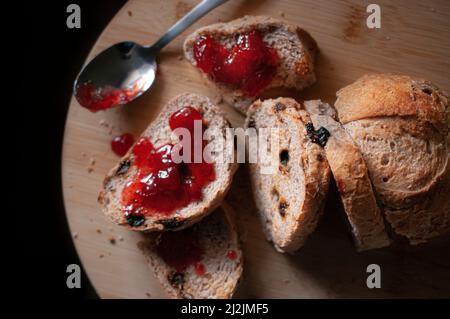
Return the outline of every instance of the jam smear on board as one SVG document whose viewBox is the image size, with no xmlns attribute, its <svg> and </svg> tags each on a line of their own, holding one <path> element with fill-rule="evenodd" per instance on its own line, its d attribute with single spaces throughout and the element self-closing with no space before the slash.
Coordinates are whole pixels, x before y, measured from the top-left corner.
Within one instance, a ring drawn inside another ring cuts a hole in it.
<svg viewBox="0 0 450 319">
<path fill-rule="evenodd" d="M 197 63 L 197 67 L 210 76 L 215 81 L 234 86 L 240 89 L 246 96 L 253 97 L 260 93 L 272 80 L 275 74 L 279 58 L 276 50 L 270 47 L 264 42 L 261 34 L 256 29 L 248 32 L 237 35 L 236 42 L 230 49 L 219 43 L 211 35 L 202 35 L 195 42 L 193 50 L 195 59 Z"/>
<path fill-rule="evenodd" d="M 128 133 L 124 133 L 124 134 L 117 136 L 114 137 L 111 142 L 111 148 L 116 155 L 120 156 L 124 156 L 128 151 L 133 144 L 134 142 L 134 137 L 132 134 Z"/>
</svg>

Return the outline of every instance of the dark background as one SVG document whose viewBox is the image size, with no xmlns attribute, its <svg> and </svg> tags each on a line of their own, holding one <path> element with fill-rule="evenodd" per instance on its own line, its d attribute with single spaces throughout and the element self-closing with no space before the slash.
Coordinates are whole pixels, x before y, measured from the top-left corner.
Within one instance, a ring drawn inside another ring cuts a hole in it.
<svg viewBox="0 0 450 319">
<path fill-rule="evenodd" d="M 4 11 L 6 15 L 25 11 L 26 15 L 21 17 L 24 30 L 20 38 L 28 48 L 23 51 L 20 79 L 20 97 L 23 106 L 13 108 L 20 120 L 20 140 L 17 144 L 19 160 L 15 162 L 19 176 L 15 176 L 14 198 L 15 218 L 23 217 L 30 222 L 21 223 L 18 238 L 23 247 L 18 251 L 22 255 L 25 251 L 25 261 L 19 265 L 27 276 L 20 276 L 19 280 L 27 280 L 20 285 L 15 284 L 19 294 L 24 296 L 23 292 L 36 298 L 96 298 L 97 296 L 88 279 L 84 275 L 81 289 L 67 289 L 66 284 L 66 266 L 73 263 L 81 264 L 76 253 L 67 224 L 62 196 L 61 179 L 61 152 L 66 114 L 71 96 L 73 82 L 96 39 L 115 14 L 126 1 L 122 0 L 103 1 L 35 1 L 9 13 Z M 81 9 L 81 29 L 68 29 L 66 25 L 66 8 L 71 3 L 79 4 Z"/>
</svg>

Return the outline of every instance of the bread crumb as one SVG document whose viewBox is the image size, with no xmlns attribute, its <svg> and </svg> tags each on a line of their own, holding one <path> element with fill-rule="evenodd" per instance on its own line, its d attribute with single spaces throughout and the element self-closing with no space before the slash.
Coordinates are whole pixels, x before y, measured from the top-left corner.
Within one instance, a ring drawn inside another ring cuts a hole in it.
<svg viewBox="0 0 450 319">
<path fill-rule="evenodd" d="M 216 94 L 215 96 L 214 94 L 213 101 L 216 104 L 220 104 L 223 100 L 223 98 L 221 94 Z"/>
<path fill-rule="evenodd" d="M 90 173 L 94 171 L 93 167 L 87 167 L 88 174 L 89 173 Z"/>
<path fill-rule="evenodd" d="M 91 166 L 95 165 L 96 161 L 97 160 L 93 157 L 91 157 L 89 161 L 89 163 Z"/>
<path fill-rule="evenodd" d="M 180 55 L 176 58 L 180 61 L 184 60 L 183 59 L 183 56 L 181 55 Z"/>
<path fill-rule="evenodd" d="M 284 279 L 283 282 L 287 284 L 291 282 L 290 281 L 289 279 Z"/>
<path fill-rule="evenodd" d="M 388 36 L 385 37 L 386 40 L 390 40 L 391 38 Z"/>
<path fill-rule="evenodd" d="M 81 152 L 81 156 L 84 157 L 86 157 L 87 153 L 86 155 L 86 152 Z"/>
<path fill-rule="evenodd" d="M 124 240 L 123 236 L 119 235 L 118 238 L 119 241 L 124 241 Z"/>
<path fill-rule="evenodd" d="M 151 298 L 151 294 L 148 292 L 146 292 L 146 296 L 149 298 Z"/>
<path fill-rule="evenodd" d="M 78 238 L 78 233 L 76 232 L 75 231 L 72 235 L 73 238 L 76 239 Z"/>
<path fill-rule="evenodd" d="M 108 239 L 110 243 L 110 244 L 115 245 L 116 243 L 116 239 L 115 238 L 111 236 L 111 237 L 108 238 Z"/>
<path fill-rule="evenodd" d="M 432 7 L 431 6 L 430 11 L 435 12 L 436 11 L 434 7 Z"/>
<path fill-rule="evenodd" d="M 278 13 L 280 17 L 284 18 L 285 17 L 285 13 L 283 11 L 279 11 Z"/>
<path fill-rule="evenodd" d="M 132 17 L 133 15 L 132 11 L 128 11 L 127 14 L 128 12 L 128 16 Z"/>
<path fill-rule="evenodd" d="M 96 229 L 96 231 L 98 234 L 102 234 L 102 233 L 101 229 Z"/>
<path fill-rule="evenodd" d="M 99 257 L 100 258 L 104 258 L 104 254 L 100 254 Z"/>
</svg>

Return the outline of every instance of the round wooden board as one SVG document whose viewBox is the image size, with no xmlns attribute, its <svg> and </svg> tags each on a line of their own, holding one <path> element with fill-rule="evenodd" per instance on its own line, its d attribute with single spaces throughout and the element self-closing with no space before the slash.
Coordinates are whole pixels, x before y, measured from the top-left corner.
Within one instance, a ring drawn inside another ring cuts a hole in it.
<svg viewBox="0 0 450 319">
<path fill-rule="evenodd" d="M 281 17 L 308 30 L 317 41 L 321 50 L 317 66 L 318 83 L 296 97 L 304 99 L 319 98 L 332 103 L 337 90 L 367 72 L 382 72 L 401 73 L 427 78 L 446 90 L 450 89 L 450 3 L 446 1 L 378 1 L 382 11 L 382 28 L 370 30 L 366 27 L 366 8 L 361 1 L 284 0 L 272 1 L 256 1 L 232 0 L 202 19 L 167 47 L 160 55 L 157 80 L 151 90 L 130 105 L 94 114 L 81 107 L 72 99 L 67 119 L 62 160 L 63 191 L 67 215 L 78 253 L 90 279 L 102 298 L 166 298 L 136 245 L 142 235 L 113 226 L 102 213 L 96 199 L 105 173 L 119 160 L 110 150 L 111 135 L 123 132 L 130 132 L 138 136 L 169 99 L 183 92 L 194 92 L 217 98 L 212 89 L 207 87 L 198 72 L 182 58 L 182 41 L 186 35 L 201 26 L 220 21 L 226 21 L 248 14 Z M 251 198 L 245 166 L 240 167 L 227 200 L 236 209 L 245 258 L 244 279 L 235 297 L 262 298 L 384 297 L 450 297 L 450 241 L 448 237 L 415 248 L 402 245 L 364 253 L 356 253 L 336 197 L 331 195 L 323 218 L 316 231 L 296 256 L 277 253 L 263 237 Z M 152 1 L 140 0 L 128 3 L 114 18 L 98 40 L 89 58 L 116 42 L 130 40 L 146 44 L 154 41 L 177 20 L 193 7 L 197 0 L 170 1 Z M 368 289 L 366 285 L 366 266 L 373 263 L 380 264 L 382 271 L 382 289 Z M 222 105 L 234 126 L 242 126 L 243 117 L 227 105 Z M 116 239 L 116 245 L 109 243 L 110 236 Z"/>
</svg>

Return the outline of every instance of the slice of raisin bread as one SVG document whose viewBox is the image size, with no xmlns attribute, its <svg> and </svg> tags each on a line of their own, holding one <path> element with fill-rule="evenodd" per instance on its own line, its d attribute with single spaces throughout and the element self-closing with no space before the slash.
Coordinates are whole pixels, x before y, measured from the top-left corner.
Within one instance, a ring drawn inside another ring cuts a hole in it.
<svg viewBox="0 0 450 319">
<path fill-rule="evenodd" d="M 275 49 L 278 57 L 275 73 L 265 88 L 284 87 L 301 90 L 313 84 L 316 79 L 314 71 L 314 63 L 318 48 L 316 43 L 312 37 L 304 30 L 297 26 L 289 24 L 284 21 L 264 16 L 245 16 L 245 17 L 231 21 L 227 23 L 219 23 L 200 28 L 192 34 L 187 37 L 184 43 L 184 50 L 186 59 L 196 67 L 197 63 L 194 52 L 194 46 L 197 40 L 202 36 L 211 36 L 216 42 L 226 46 L 230 50 L 237 40 L 237 35 L 253 31 L 258 31 L 267 47 Z M 238 87 L 231 85 L 217 82 L 211 77 L 202 72 L 208 80 L 211 83 L 218 89 L 225 101 L 237 108 L 240 112 L 245 113 L 251 103 L 256 100 L 257 96 L 248 96 Z"/>
<path fill-rule="evenodd" d="M 240 280 L 243 269 L 243 258 L 238 239 L 236 227 L 233 218 L 233 211 L 225 204 L 200 222 L 187 229 L 174 232 L 166 232 L 159 234 L 145 234 L 145 240 L 138 244 L 144 253 L 149 265 L 168 294 L 171 298 L 222 299 L 231 298 Z"/>
<path fill-rule="evenodd" d="M 328 131 L 330 135 L 324 147 L 326 153 L 326 157 L 337 185 L 338 190 L 353 233 L 357 249 L 361 251 L 388 246 L 390 243 L 385 227 L 382 215 L 375 198 L 366 165 L 358 148 L 336 118 L 335 110 L 329 105 L 318 100 L 304 102 L 305 108 L 309 113 L 314 127 L 318 130 L 324 128 Z"/>
<path fill-rule="evenodd" d="M 267 237 L 274 244 L 276 249 L 282 252 L 294 252 L 302 246 L 307 238 L 314 230 L 322 213 L 329 184 L 330 172 L 324 151 L 321 146 L 313 142 L 307 135 L 306 125 L 311 122 L 309 115 L 296 100 L 288 98 L 279 98 L 262 101 L 258 100 L 248 110 L 246 122 L 246 128 L 254 127 L 258 130 L 262 128 L 277 128 L 279 132 L 279 151 L 276 155 L 272 149 L 275 145 L 270 145 L 271 151 L 267 156 L 271 162 L 275 164 L 275 171 L 269 174 L 262 170 L 260 163 L 249 164 L 252 189 L 257 208 Z M 264 163 L 268 159 L 263 159 Z"/>
<path fill-rule="evenodd" d="M 216 178 L 202 189 L 202 199 L 190 202 L 187 206 L 176 209 L 172 214 L 156 214 L 147 215 L 137 223 L 130 221 L 125 214 L 122 199 L 123 189 L 133 178 L 137 172 L 135 162 L 135 156 L 132 148 L 105 177 L 102 190 L 99 195 L 99 201 L 105 214 L 116 224 L 123 225 L 137 231 L 156 231 L 181 229 L 197 222 L 218 207 L 225 196 L 231 184 L 232 178 L 237 168 L 237 163 L 230 163 L 222 160 L 224 153 L 223 143 L 217 138 L 209 141 L 208 147 L 212 150 L 210 159 L 213 163 Z M 225 129 L 231 126 L 220 109 L 206 97 L 194 94 L 182 94 L 169 101 L 161 113 L 148 127 L 140 137 L 148 137 L 155 148 L 170 142 L 176 144 L 179 138 L 172 133 L 168 122 L 171 114 L 184 107 L 189 106 L 199 111 L 203 116 L 203 122 L 212 137 L 225 137 Z"/>
</svg>

